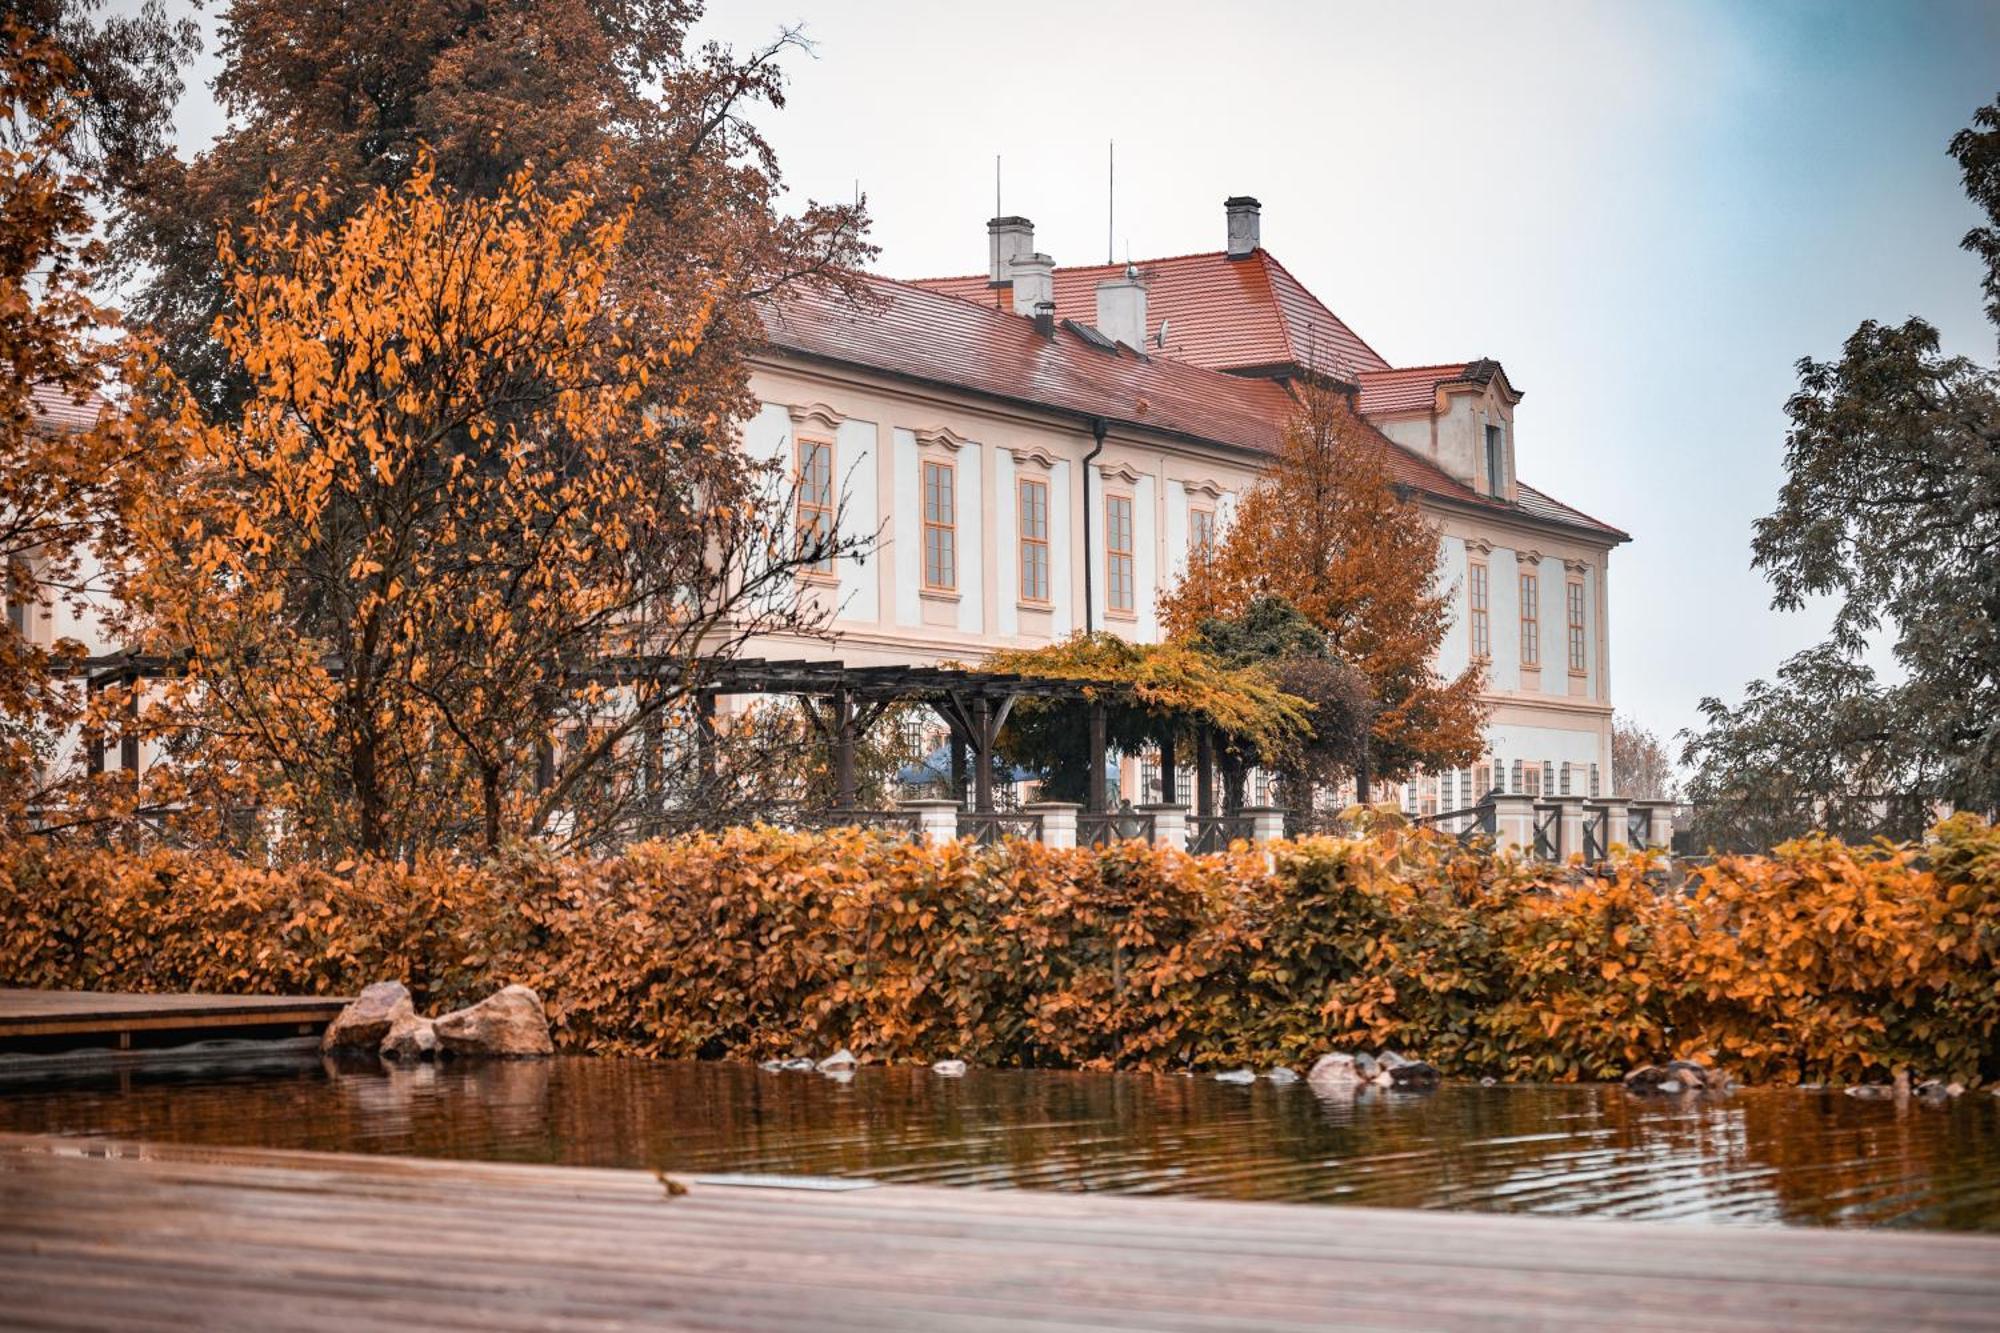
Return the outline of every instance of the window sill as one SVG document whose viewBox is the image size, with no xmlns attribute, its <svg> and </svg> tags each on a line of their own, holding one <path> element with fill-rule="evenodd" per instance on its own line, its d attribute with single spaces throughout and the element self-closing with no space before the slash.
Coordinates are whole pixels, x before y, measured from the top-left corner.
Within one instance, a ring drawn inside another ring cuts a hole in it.
<svg viewBox="0 0 2000 1333">
<path fill-rule="evenodd" d="M 1136 610 L 1123 610 L 1107 608 L 1104 613 L 1106 619 L 1132 623 L 1136 623 L 1137 617 Z"/>
<path fill-rule="evenodd" d="M 1017 607 L 1021 610 L 1043 613 L 1052 612 L 1054 603 L 1050 600 L 1037 600 L 1022 598 L 1017 600 Z"/>
<path fill-rule="evenodd" d="M 920 598 L 931 601 L 940 602 L 955 603 L 959 601 L 961 596 L 958 590 L 925 586 L 919 589 Z"/>
<path fill-rule="evenodd" d="M 838 573 L 831 571 L 819 571 L 809 570 L 798 572 L 797 577 L 801 583 L 830 587 L 836 587 L 839 582 Z"/>
</svg>

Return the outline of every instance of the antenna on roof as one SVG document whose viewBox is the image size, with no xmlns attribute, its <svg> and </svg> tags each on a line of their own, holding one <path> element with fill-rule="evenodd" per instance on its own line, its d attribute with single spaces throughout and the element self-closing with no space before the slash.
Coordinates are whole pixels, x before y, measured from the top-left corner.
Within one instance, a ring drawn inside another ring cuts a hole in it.
<svg viewBox="0 0 2000 1333">
<path fill-rule="evenodd" d="M 1115 140 L 1108 142 L 1108 160 L 1107 183 L 1108 196 L 1107 209 L 1107 264 L 1115 263 Z"/>
</svg>

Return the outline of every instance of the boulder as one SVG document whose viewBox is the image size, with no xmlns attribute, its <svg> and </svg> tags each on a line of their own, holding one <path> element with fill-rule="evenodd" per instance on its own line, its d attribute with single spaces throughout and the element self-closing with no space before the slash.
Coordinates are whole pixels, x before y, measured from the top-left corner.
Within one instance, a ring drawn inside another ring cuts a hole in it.
<svg viewBox="0 0 2000 1333">
<path fill-rule="evenodd" d="M 819 1061 L 816 1067 L 821 1073 L 852 1072 L 860 1062 L 848 1049 L 842 1048 L 831 1055 Z"/>
<path fill-rule="evenodd" d="M 1377 1077 L 1381 1067 L 1379 1061 L 1372 1055 L 1366 1052 L 1360 1052 L 1353 1057 L 1358 1075 L 1365 1080 L 1371 1080 Z"/>
<path fill-rule="evenodd" d="M 402 982 L 386 981 L 372 984 L 364 988 L 356 999 L 345 1007 L 324 1032 L 321 1048 L 324 1052 L 345 1049 L 375 1051 L 399 1019 L 415 1016 L 410 993 Z"/>
<path fill-rule="evenodd" d="M 1256 1080 L 1257 1076 L 1254 1071 L 1246 1067 L 1214 1074 L 1214 1079 L 1219 1082 L 1233 1084 L 1253 1084 Z"/>
<path fill-rule="evenodd" d="M 1393 1050 L 1385 1050 L 1376 1058 L 1376 1062 L 1380 1068 L 1392 1070 L 1414 1062 Z"/>
<path fill-rule="evenodd" d="M 398 1019 L 391 1027 L 380 1044 L 379 1053 L 385 1059 L 396 1061 L 417 1061 L 435 1059 L 441 1047 L 432 1021 L 412 1014 Z"/>
<path fill-rule="evenodd" d="M 532 989 L 519 985 L 510 985 L 472 1006 L 449 1013 L 434 1020 L 435 1035 L 442 1049 L 454 1055 L 503 1057 L 535 1057 L 553 1054 L 548 1022 L 539 998 Z"/>
<path fill-rule="evenodd" d="M 1326 1086 L 1358 1085 L 1368 1078 L 1360 1072 L 1356 1056 L 1346 1053 L 1331 1053 L 1320 1058 L 1308 1072 L 1308 1082 Z"/>
<path fill-rule="evenodd" d="M 1278 1084 L 1291 1084 L 1299 1081 L 1299 1074 L 1287 1067 L 1278 1067 L 1266 1072 L 1264 1076 L 1268 1081 Z"/>
<path fill-rule="evenodd" d="M 934 1074 L 946 1077 L 962 1077 L 967 1073 L 968 1067 L 964 1060 L 954 1059 L 943 1059 L 933 1063 L 931 1069 Z"/>
<path fill-rule="evenodd" d="M 1440 1072 L 1426 1062 L 1407 1060 L 1402 1063 L 1384 1070 L 1387 1077 L 1386 1086 L 1398 1089 L 1422 1089 L 1435 1088 L 1441 1080 Z"/>
</svg>

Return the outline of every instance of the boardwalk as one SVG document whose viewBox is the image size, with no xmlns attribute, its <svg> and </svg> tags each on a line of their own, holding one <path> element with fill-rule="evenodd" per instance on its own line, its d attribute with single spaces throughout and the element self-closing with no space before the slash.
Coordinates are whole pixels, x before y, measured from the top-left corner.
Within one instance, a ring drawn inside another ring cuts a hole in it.
<svg viewBox="0 0 2000 1333">
<path fill-rule="evenodd" d="M 676 1199 L 647 1173 L 0 1136 L 0 1322 L 12 1327 L 117 1327 L 583 1329 L 1261 1329 L 1497 1327 L 1748 1328 L 2000 1328 L 2000 1237 L 1668 1226 L 1317 1207 L 902 1187 L 843 1189 L 758 1188 L 694 1178 Z"/>
<path fill-rule="evenodd" d="M 206 994 L 145 994 L 0 988 L 0 1051 L 91 1045 L 129 1047 L 137 1041 L 149 1042 L 279 1035 L 308 1035 L 322 1030 L 346 1003 L 346 997 L 234 996 Z"/>
</svg>

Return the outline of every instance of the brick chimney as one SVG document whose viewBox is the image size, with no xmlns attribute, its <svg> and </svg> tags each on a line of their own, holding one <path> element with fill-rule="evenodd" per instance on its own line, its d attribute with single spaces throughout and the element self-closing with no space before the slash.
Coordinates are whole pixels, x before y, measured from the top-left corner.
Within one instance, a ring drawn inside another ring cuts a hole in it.
<svg viewBox="0 0 2000 1333">
<path fill-rule="evenodd" d="M 1233 260 L 1247 258 L 1260 248 L 1260 202 L 1252 196 L 1232 196 L 1225 201 L 1227 224 L 1227 257 Z"/>
<path fill-rule="evenodd" d="M 1049 255 L 1037 252 L 1031 252 L 1016 257 L 1011 263 L 1012 291 L 1012 308 L 1017 315 L 1033 317 L 1039 307 L 1045 304 L 1053 306 L 1053 260 Z"/>
<path fill-rule="evenodd" d="M 1107 337 L 1143 354 L 1147 330 L 1147 297 L 1145 284 L 1133 266 L 1128 264 L 1119 276 L 1100 282 L 1096 289 L 1096 329 Z"/>
<path fill-rule="evenodd" d="M 1004 285 L 1012 280 L 1012 264 L 1019 258 L 1034 252 L 1033 224 L 1028 218 L 1017 216 L 1002 216 L 989 219 L 989 286 Z"/>
</svg>

